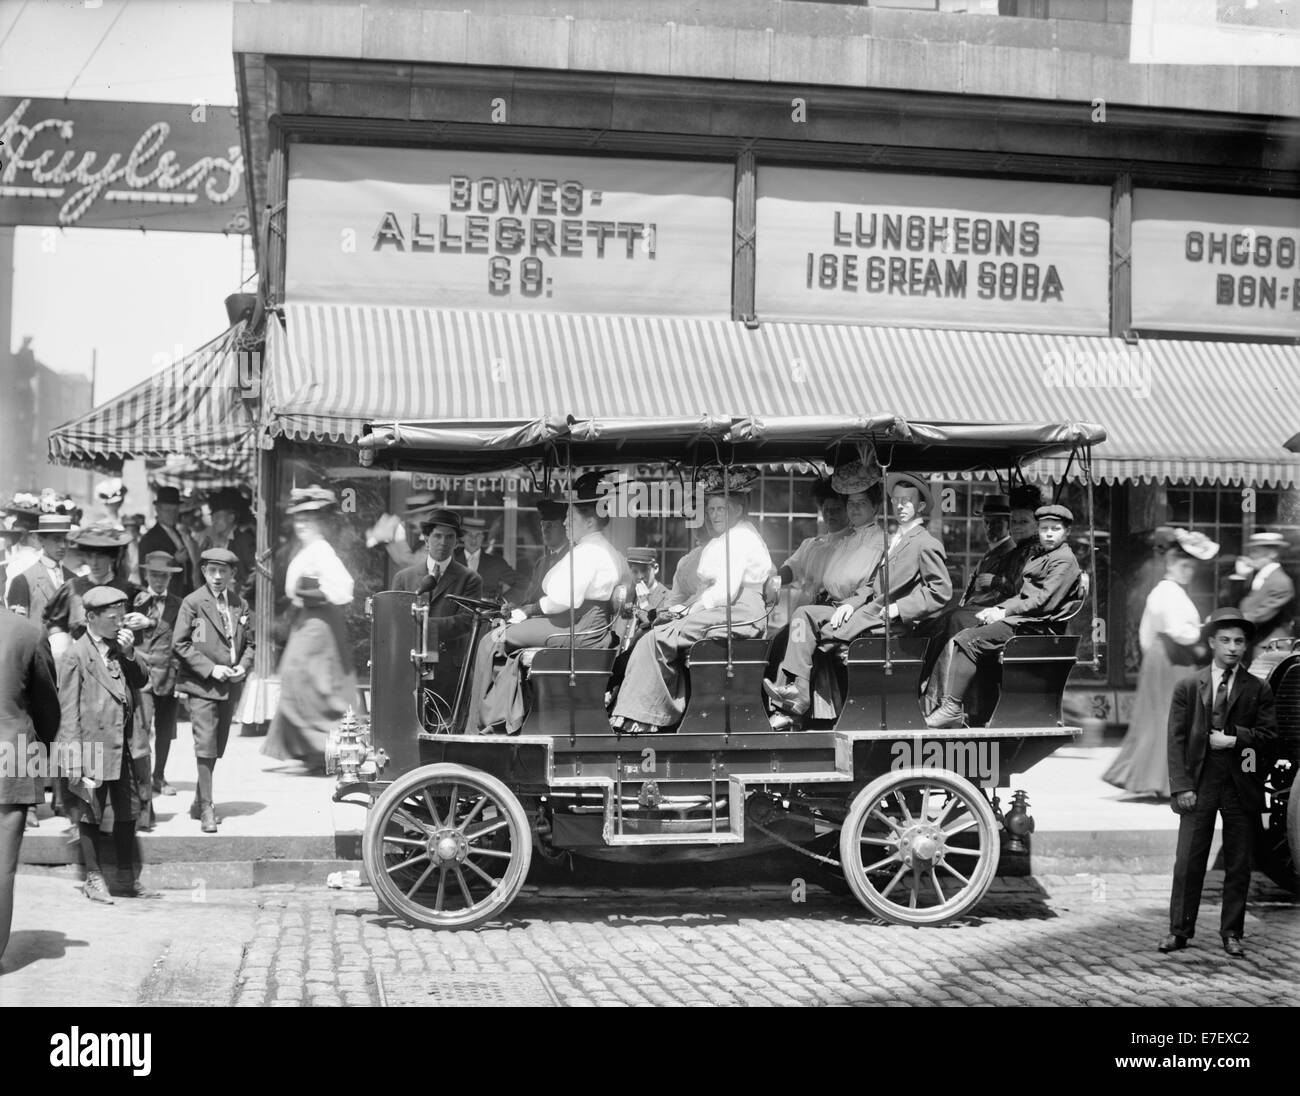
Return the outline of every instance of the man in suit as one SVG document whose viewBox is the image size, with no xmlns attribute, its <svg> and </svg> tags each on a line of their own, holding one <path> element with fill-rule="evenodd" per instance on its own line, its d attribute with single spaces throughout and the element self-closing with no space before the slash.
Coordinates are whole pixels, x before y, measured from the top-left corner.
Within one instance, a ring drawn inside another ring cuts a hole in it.
<svg viewBox="0 0 1300 1096">
<path fill-rule="evenodd" d="M 127 596 L 116 587 L 100 586 L 88 590 L 82 599 L 86 614 L 86 630 L 72 645 L 59 670 L 61 722 L 57 740 L 65 763 L 80 764 L 66 779 L 65 800 L 70 820 L 77 826 L 85 876 L 83 892 L 90 901 L 112 904 L 112 897 L 100 865 L 100 829 L 106 805 L 112 806 L 119 895 L 141 898 L 159 897 L 142 886 L 135 871 L 135 821 L 140 810 L 131 756 L 147 738 L 136 711 L 136 692 L 147 680 L 146 671 L 135 650 L 133 633 L 125 624 Z"/>
<path fill-rule="evenodd" d="M 236 705 L 254 658 L 254 638 L 249 604 L 237 593 L 236 574 L 240 559 L 227 548 L 208 548 L 199 556 L 204 585 L 183 600 L 175 622 L 173 647 L 178 661 L 177 690 L 188 696 L 198 773 L 198 789 L 189 814 L 201 823 L 202 833 L 215 833 L 220 820 L 215 811 L 213 784 L 216 763 L 224 754 Z"/>
<path fill-rule="evenodd" d="M 924 528 L 931 504 L 929 485 L 910 473 L 892 473 L 886 481 L 898 526 L 886 543 L 868 535 L 877 531 L 874 522 L 862 526 L 838 551 L 846 552 L 860 536 L 863 540 L 859 553 L 872 560 L 870 573 L 857 575 L 855 588 L 843 595 L 835 606 L 810 606 L 798 609 L 791 621 L 791 637 L 781 668 L 788 681 L 786 685 L 765 679 L 764 690 L 779 709 L 772 721 L 774 729 L 783 730 L 795 725 L 810 707 L 812 655 L 819 643 L 846 643 L 859 636 L 882 631 L 888 615 L 892 634 L 906 633 L 937 615 L 952 597 L 952 585 L 942 544 Z M 859 464 L 854 467 L 853 477 L 838 489 L 850 497 L 851 511 L 856 511 L 856 498 L 868 499 L 868 472 Z M 830 582 L 839 557 L 838 553 L 827 566 L 826 579 Z"/>
<path fill-rule="evenodd" d="M 548 571 L 565 556 L 569 547 L 565 523 L 567 515 L 567 505 L 561 501 L 545 498 L 537 503 L 543 549 L 541 556 L 535 563 L 529 585 L 522 595 L 522 604 L 538 601 L 543 593 L 543 581 Z"/>
<path fill-rule="evenodd" d="M 37 625 L 0 606 L 0 749 L 11 755 L 16 763 L 29 757 L 28 748 L 35 742 L 47 749 L 57 736 L 60 718 L 60 706 L 53 662 L 47 639 Z M 7 946 L 12 918 L 14 887 L 24 829 L 24 819 L 33 804 L 43 799 L 45 779 L 16 766 L 12 772 L 0 771 L 0 960 Z"/>
<path fill-rule="evenodd" d="M 171 556 L 175 570 L 171 575 L 170 590 L 178 599 L 187 596 L 197 584 L 195 580 L 198 549 L 188 531 L 179 524 L 180 494 L 176 487 L 161 486 L 155 489 L 154 501 L 156 521 L 141 537 L 138 550 L 142 559 L 153 553 L 164 552 Z"/>
<path fill-rule="evenodd" d="M 70 517 L 60 514 L 41 514 L 36 535 L 41 551 L 40 557 L 28 569 L 14 578 L 6 598 L 10 609 L 38 625 L 44 635 L 46 630 L 43 619 L 45 607 L 63 584 L 75 578 L 75 574 L 62 564 L 68 550 L 67 537 L 71 530 Z"/>
<path fill-rule="evenodd" d="M 236 488 L 226 487 L 213 493 L 207 502 L 213 520 L 201 544 L 201 549 L 220 548 L 230 550 L 237 558 L 236 590 L 250 601 L 255 582 L 256 536 L 251 526 L 251 516 L 248 503 Z M 202 550 L 199 562 L 202 568 Z"/>
<path fill-rule="evenodd" d="M 975 681 L 980 662 L 998 654 L 1016 634 L 1056 634 L 1060 625 L 1077 611 L 1084 597 L 1081 569 L 1067 539 L 1074 515 L 1065 507 L 1054 503 L 1037 509 L 1039 547 L 1022 569 L 1018 591 L 1014 595 L 975 612 L 973 622 L 955 634 L 946 651 L 949 661 L 941 705 L 926 717 L 927 727 L 948 728 L 966 725 L 964 701 Z"/>
<path fill-rule="evenodd" d="M 1242 614 L 1254 627 L 1254 640 L 1248 665 L 1249 672 L 1262 680 L 1267 680 L 1272 668 L 1285 657 L 1286 652 L 1263 650 L 1271 641 L 1290 638 L 1296 610 L 1295 584 L 1281 566 L 1281 557 L 1289 545 L 1280 533 L 1259 531 L 1247 539 L 1246 557 L 1237 560 L 1235 573 L 1228 579 L 1231 589 L 1225 601 L 1236 602 Z"/>
<path fill-rule="evenodd" d="M 177 668 L 173 648 L 174 628 L 182 600 L 170 590 L 170 583 L 181 568 L 175 565 L 173 554 L 164 551 L 147 554 L 140 568 L 147 586 L 133 601 L 133 608 L 148 618 L 150 625 L 142 634 L 136 647 L 148 670 L 148 681 L 140 690 L 140 714 L 153 755 L 134 756 L 141 797 L 142 817 L 146 819 L 141 828 L 152 829 L 154 822 L 152 799 L 153 795 L 172 796 L 176 792 L 165 780 L 165 769 L 171 744 L 176 734 L 179 701 L 175 695 Z"/>
<path fill-rule="evenodd" d="M 1226 953 L 1233 958 L 1244 957 L 1242 938 L 1251 869 L 1253 835 L 1264 806 L 1263 788 L 1256 770 L 1267 771 L 1259 761 L 1259 748 L 1277 738 L 1274 699 L 1267 684 L 1243 671 L 1242 664 L 1254 633 L 1254 625 L 1241 611 L 1223 607 L 1212 614 L 1203 631 L 1213 656 L 1212 665 L 1182 679 L 1175 688 L 1168 721 L 1168 756 L 1173 810 L 1181 815 L 1170 907 L 1170 933 L 1157 949 L 1164 953 L 1184 949 L 1194 932 L 1217 814 L 1222 816 L 1225 871 L 1220 931 Z"/>
<path fill-rule="evenodd" d="M 456 549 L 455 559 L 482 578 L 484 599 L 494 601 L 504 598 L 508 601 L 522 592 L 526 577 L 511 568 L 504 558 L 488 551 L 484 547 L 488 524 L 485 519 L 474 517 L 462 518 L 461 546 Z"/>
</svg>

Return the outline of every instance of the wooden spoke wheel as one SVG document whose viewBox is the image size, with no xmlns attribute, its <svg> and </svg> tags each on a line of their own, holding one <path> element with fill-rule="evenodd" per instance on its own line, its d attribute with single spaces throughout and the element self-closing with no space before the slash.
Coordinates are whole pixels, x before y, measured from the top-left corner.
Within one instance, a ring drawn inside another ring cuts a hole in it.
<svg viewBox="0 0 1300 1096">
<path fill-rule="evenodd" d="M 505 911 L 525 882 L 531 860 L 532 837 L 527 817 L 517 797 L 497 777 L 456 764 L 433 764 L 412 770 L 388 787 L 370 810 L 363 839 L 363 861 L 372 887 L 387 908 L 412 924 L 435 928 L 472 928 Z"/>
<path fill-rule="evenodd" d="M 871 783 L 854 798 L 840 834 L 840 856 L 846 881 L 857 899 L 875 915 L 896 924 L 936 925 L 964 915 L 979 903 L 995 876 L 1001 849 L 997 826 L 990 804 L 973 784 L 950 770 L 908 769 L 887 773 Z"/>
</svg>

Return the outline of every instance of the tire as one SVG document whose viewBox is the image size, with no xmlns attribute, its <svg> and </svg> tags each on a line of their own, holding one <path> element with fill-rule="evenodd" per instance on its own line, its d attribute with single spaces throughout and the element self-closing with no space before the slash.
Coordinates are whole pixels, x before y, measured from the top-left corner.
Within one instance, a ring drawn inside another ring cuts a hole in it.
<svg viewBox="0 0 1300 1096">
<path fill-rule="evenodd" d="M 372 888 L 385 908 L 413 925 L 442 929 L 473 928 L 501 914 L 515 898 L 526 880 L 532 854 L 532 836 L 528 819 L 518 799 L 503 782 L 488 774 L 455 763 L 422 766 L 402 776 L 384 791 L 369 812 L 363 839 L 363 862 Z"/>
<path fill-rule="evenodd" d="M 965 915 L 981 901 L 996 874 L 1000 853 L 998 827 L 989 803 L 973 784 L 952 771 L 916 768 L 887 773 L 868 785 L 853 800 L 840 835 L 840 857 L 846 880 L 855 897 L 872 913 L 889 922 L 916 926 L 941 924 Z"/>
</svg>

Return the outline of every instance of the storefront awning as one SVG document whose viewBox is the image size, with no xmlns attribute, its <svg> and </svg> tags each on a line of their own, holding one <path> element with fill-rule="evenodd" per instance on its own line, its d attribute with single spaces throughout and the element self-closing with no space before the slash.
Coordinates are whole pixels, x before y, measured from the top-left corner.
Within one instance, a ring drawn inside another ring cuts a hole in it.
<svg viewBox="0 0 1300 1096">
<path fill-rule="evenodd" d="M 1290 485 L 1300 481 L 1300 458 L 1288 454 L 1278 440 L 1293 434 L 1300 400 L 1300 350 L 1293 346 L 1201 341 L 1145 340 L 1131 345 L 1120 339 L 859 326 L 764 323 L 752 329 L 735 322 L 650 317 L 492 312 L 308 304 L 287 306 L 284 325 L 268 324 L 265 423 L 270 436 L 354 442 L 367 421 L 532 420 L 563 413 L 577 417 L 814 416 L 857 414 L 885 407 L 910 420 L 962 422 L 1093 422 L 1103 426 L 1109 439 L 1093 454 L 1099 479 Z"/>
<path fill-rule="evenodd" d="M 115 398 L 51 432 L 49 440 L 49 459 L 55 463 L 106 470 L 118 470 L 126 459 L 164 460 L 181 455 L 192 464 L 192 474 L 185 482 L 202 487 L 223 477 L 236 482 L 252 472 L 256 423 L 246 401 L 257 395 L 260 379 L 257 361 L 242 341 L 245 325 L 242 321 L 212 341 Z"/>
</svg>

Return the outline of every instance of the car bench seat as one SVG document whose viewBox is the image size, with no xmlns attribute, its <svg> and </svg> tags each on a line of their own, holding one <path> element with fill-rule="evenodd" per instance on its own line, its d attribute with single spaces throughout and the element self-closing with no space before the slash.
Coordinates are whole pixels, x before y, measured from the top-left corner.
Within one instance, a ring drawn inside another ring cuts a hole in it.
<svg viewBox="0 0 1300 1096">
<path fill-rule="evenodd" d="M 1061 724 L 1063 695 L 1069 676 L 1075 665 L 1081 637 L 1077 635 L 1019 635 L 1011 638 L 1000 653 L 1001 682 L 997 703 L 987 725 L 991 727 L 1041 727 Z"/>
<path fill-rule="evenodd" d="M 858 637 L 849 644 L 844 655 L 848 671 L 846 695 L 837 726 L 842 729 L 876 730 L 918 730 L 926 727 L 920 700 L 920 680 L 929 639 L 924 636 L 909 635 L 890 638 L 890 672 L 886 673 L 885 640 L 883 636 Z"/>
</svg>

